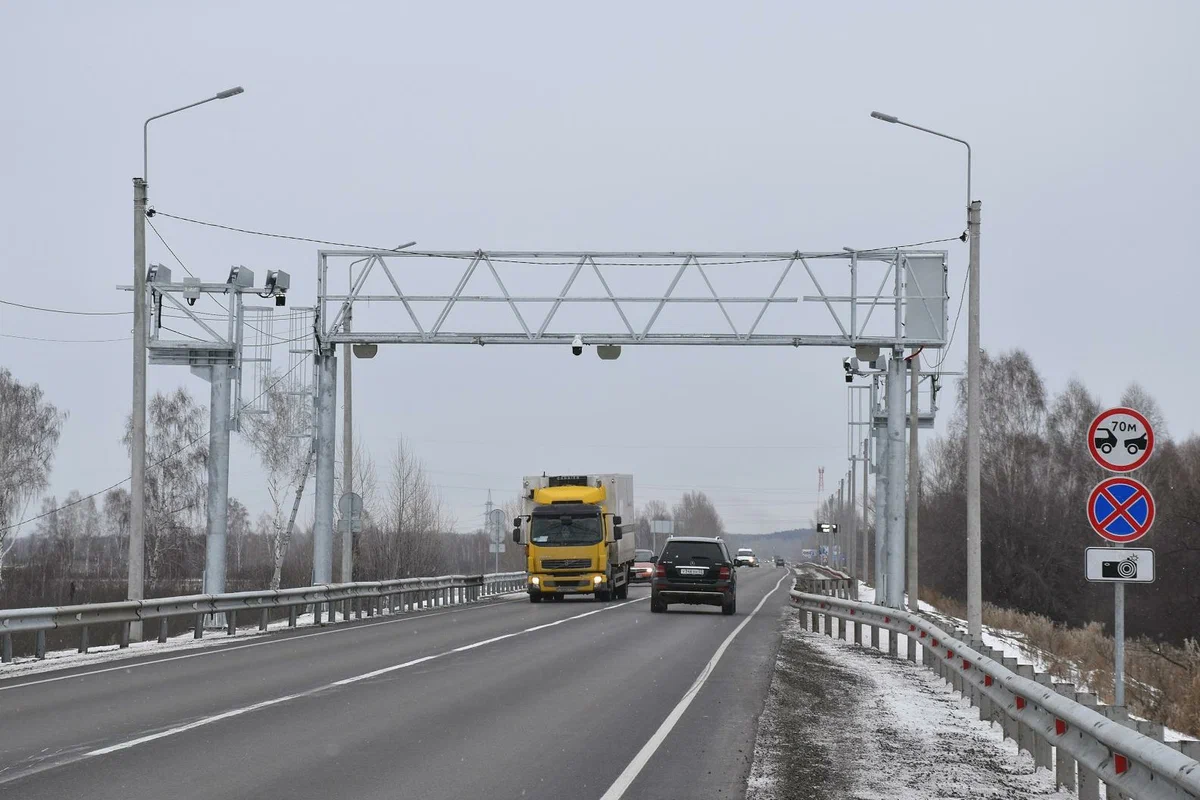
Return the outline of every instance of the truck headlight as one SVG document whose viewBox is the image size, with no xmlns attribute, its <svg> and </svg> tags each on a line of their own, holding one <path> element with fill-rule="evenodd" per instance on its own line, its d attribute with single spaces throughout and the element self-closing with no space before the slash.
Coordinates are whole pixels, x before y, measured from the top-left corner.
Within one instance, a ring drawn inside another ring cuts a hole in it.
<svg viewBox="0 0 1200 800">
<path fill-rule="evenodd" d="M 593 583 L 597 585 L 598 585 L 603 582 L 603 577 L 599 575 L 597 575 L 593 577 Z"/>
<path fill-rule="evenodd" d="M 540 578 L 536 576 L 535 576 L 530 579 L 532 584 L 535 585 L 539 585 L 540 583 Z"/>
</svg>

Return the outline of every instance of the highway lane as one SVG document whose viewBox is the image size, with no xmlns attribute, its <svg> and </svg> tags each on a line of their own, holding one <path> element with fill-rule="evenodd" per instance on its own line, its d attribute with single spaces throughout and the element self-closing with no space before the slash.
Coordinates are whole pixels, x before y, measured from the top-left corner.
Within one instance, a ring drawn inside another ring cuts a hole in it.
<svg viewBox="0 0 1200 800">
<path fill-rule="evenodd" d="M 331 797 L 347 798 L 602 797 L 671 714 L 718 648 L 786 573 L 770 568 L 740 572 L 739 615 L 724 618 L 717 609 L 680 608 L 665 615 L 650 615 L 645 588 L 635 588 L 628 603 L 567 602 L 535 605 L 520 601 L 462 609 L 443 616 L 419 615 L 384 624 L 347 626 L 337 635 L 292 635 L 277 645 L 223 649 L 215 655 L 17 688 L 0 683 L 0 794 L 22 797 L 152 798 Z M 787 580 L 742 630 L 625 793 L 625 797 L 738 797 L 744 790 L 757 717 L 767 692 Z"/>
</svg>

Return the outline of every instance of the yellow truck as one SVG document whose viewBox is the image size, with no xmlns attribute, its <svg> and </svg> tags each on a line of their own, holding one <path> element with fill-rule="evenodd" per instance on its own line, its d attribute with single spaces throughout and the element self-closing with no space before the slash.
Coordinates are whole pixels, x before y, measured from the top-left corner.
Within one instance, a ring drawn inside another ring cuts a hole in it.
<svg viewBox="0 0 1200 800">
<path fill-rule="evenodd" d="M 636 558 L 634 536 L 624 536 L 622 523 L 633 516 L 633 482 L 630 474 L 563 475 L 524 477 L 522 489 L 522 515 L 514 520 L 513 541 L 525 545 L 528 591 L 531 602 L 537 603 L 546 598 L 559 600 L 568 595 L 590 594 L 602 602 L 627 597 L 632 564 Z"/>
</svg>

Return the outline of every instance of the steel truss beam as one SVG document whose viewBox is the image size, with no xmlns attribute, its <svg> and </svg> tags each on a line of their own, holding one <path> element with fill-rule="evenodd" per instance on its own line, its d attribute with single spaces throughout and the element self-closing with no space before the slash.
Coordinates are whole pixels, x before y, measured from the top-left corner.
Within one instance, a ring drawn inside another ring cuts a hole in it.
<svg viewBox="0 0 1200 800">
<path fill-rule="evenodd" d="M 337 344 L 570 344 L 577 334 L 587 345 L 695 345 L 941 347 L 946 341 L 946 251 L 902 250 L 843 252 L 762 251 L 758 252 L 512 251 L 388 251 L 351 249 L 318 251 L 317 333 L 322 351 Z M 772 304 L 822 303 L 832 323 L 826 330 L 762 333 L 758 327 Z M 711 279 L 711 269 L 755 265 L 777 265 L 780 272 L 769 295 L 721 295 Z M 661 331 L 660 315 L 667 305 L 717 306 L 728 329 L 686 333 Z M 501 268 L 511 265 L 557 268 L 567 277 L 557 293 L 512 293 L 501 274 Z M 661 293 L 614 294 L 607 270 L 626 267 L 674 269 L 669 283 Z M 512 314 L 513 329 L 446 330 L 447 319 L 457 307 L 504 305 Z M 436 276 L 461 263 L 462 272 L 450 293 L 421 293 L 404 289 L 398 275 L 404 259 L 422 259 L 423 277 Z M 403 311 L 396 324 L 384 329 L 344 331 L 344 314 L 356 303 L 398 303 Z M 611 307 L 621 322 L 607 330 L 551 331 L 550 325 L 580 306 Z M 878 306 L 892 306 L 895 322 L 892 331 L 868 333 L 868 326 Z M 927 266 L 932 258 L 942 269 L 936 286 L 923 286 L 911 264 L 922 259 Z M 708 295 L 680 296 L 674 292 L 689 271 L 700 275 Z M 779 294 L 797 264 L 814 294 Z M 581 274 L 593 273 L 604 294 L 574 297 L 571 292 Z M 858 291 L 860 272 L 866 263 L 883 276 L 873 294 Z M 737 326 L 729 308 L 747 304 L 759 306 L 752 324 Z M 465 291 L 477 273 L 489 275 L 495 287 L 487 293 Z M 346 290 L 332 291 L 330 269 L 350 267 Z M 654 305 L 645 325 L 635 326 L 631 319 L 631 306 Z M 423 324 L 414 306 L 436 304 L 441 307 L 434 320 Z M 844 281 L 848 270 L 849 294 L 828 294 L 821 282 Z M 530 303 L 547 308 L 537 319 L 527 319 Z M 384 290 L 365 291 L 372 275 Z"/>
</svg>

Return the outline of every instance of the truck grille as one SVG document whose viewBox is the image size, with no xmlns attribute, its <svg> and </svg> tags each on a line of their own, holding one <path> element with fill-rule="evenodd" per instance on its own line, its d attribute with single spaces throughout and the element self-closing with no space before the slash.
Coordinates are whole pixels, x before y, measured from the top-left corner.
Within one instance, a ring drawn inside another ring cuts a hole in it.
<svg viewBox="0 0 1200 800">
<path fill-rule="evenodd" d="M 591 568 L 591 563 L 590 559 L 585 558 L 583 559 L 543 559 L 541 563 L 542 568 L 548 570 L 571 569 L 578 569 L 585 570 Z"/>
</svg>

